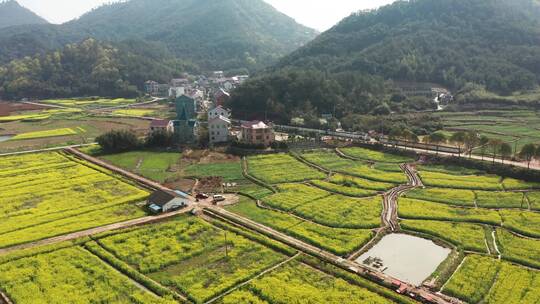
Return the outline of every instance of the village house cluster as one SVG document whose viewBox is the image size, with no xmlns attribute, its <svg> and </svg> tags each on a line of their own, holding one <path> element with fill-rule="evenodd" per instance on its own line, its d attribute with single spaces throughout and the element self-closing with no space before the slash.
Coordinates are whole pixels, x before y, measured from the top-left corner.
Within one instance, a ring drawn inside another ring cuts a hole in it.
<svg viewBox="0 0 540 304">
<path fill-rule="evenodd" d="M 208 141 L 211 146 L 226 144 L 233 141 L 237 141 L 247 145 L 270 146 L 275 140 L 274 130 L 271 125 L 261 121 L 245 121 L 233 120 L 231 110 L 226 107 L 230 98 L 229 92 L 249 78 L 246 74 L 232 77 L 225 77 L 223 71 L 215 71 L 210 77 L 204 76 L 194 76 L 185 74 L 182 78 L 172 79 L 169 84 L 161 84 L 150 80 L 145 83 L 145 91 L 149 96 L 167 98 L 171 101 L 171 106 L 175 108 L 176 116 L 175 120 L 153 120 L 150 126 L 150 132 L 160 131 L 158 130 L 174 133 L 179 145 L 184 145 L 194 144 L 200 140 L 202 135 L 207 131 Z"/>
</svg>

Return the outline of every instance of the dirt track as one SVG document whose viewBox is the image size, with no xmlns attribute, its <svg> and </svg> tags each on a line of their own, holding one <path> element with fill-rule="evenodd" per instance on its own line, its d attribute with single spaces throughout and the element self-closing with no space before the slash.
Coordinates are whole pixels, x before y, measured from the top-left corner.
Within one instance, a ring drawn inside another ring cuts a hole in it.
<svg viewBox="0 0 540 304">
<path fill-rule="evenodd" d="M 164 220 L 178 215 L 190 212 L 193 208 L 187 208 L 182 210 L 155 216 L 149 216 L 141 218 L 123 222 L 108 225 L 72 233 L 36 241 L 2 249 L 0 249 L 0 254 L 4 254 L 18 250 L 31 248 L 39 246 L 55 244 L 58 243 L 78 239 L 84 237 L 90 236 L 109 231 L 123 229 Z"/>
</svg>

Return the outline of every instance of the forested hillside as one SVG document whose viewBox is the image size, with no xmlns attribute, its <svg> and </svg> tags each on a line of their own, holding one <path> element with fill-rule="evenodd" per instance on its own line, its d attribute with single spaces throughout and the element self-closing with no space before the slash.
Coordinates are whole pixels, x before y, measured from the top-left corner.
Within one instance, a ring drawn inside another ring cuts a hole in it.
<svg viewBox="0 0 540 304">
<path fill-rule="evenodd" d="M 13 26 L 31 24 L 44 24 L 48 23 L 46 20 L 29 10 L 21 6 L 14 0 L 0 0 L 0 29 L 3 28 Z"/>
<path fill-rule="evenodd" d="M 13 61 L 7 65 L 0 67 L 0 96 L 7 99 L 22 98 L 46 98 L 55 97 L 88 96 L 131 97 L 138 95 L 138 90 L 146 79 L 154 79 L 164 82 L 179 75 L 183 71 L 191 69 L 162 48 L 153 44 L 140 41 L 128 41 L 113 45 L 100 42 L 93 39 L 88 39 L 80 43 L 67 45 L 63 49 L 45 54 Z"/>
<path fill-rule="evenodd" d="M 184 61 L 191 61 L 205 69 L 222 69 L 226 70 L 243 69 L 254 70 L 274 62 L 314 38 L 317 33 L 313 30 L 300 25 L 261 0 L 133 0 L 125 2 L 105 5 L 86 14 L 80 18 L 59 26 L 32 26 L 10 28 L 0 32 L 0 62 L 7 62 L 12 59 L 64 46 L 67 42 L 76 42 L 89 37 L 109 41 L 122 41 L 128 39 L 136 39 L 162 43 L 175 55 Z"/>
<path fill-rule="evenodd" d="M 382 99 L 372 104 L 367 96 L 381 94 L 381 85 L 365 85 L 365 80 L 375 77 L 403 81 L 433 82 L 458 90 L 470 84 L 484 86 L 487 90 L 501 94 L 508 94 L 515 91 L 535 88 L 540 78 L 540 7 L 536 0 L 413 0 L 397 2 L 374 11 L 360 12 L 350 16 L 306 46 L 287 56 L 278 64 L 236 92 L 232 107 L 254 111 L 260 111 L 267 106 L 249 101 L 254 94 L 258 94 L 260 104 L 270 100 L 277 102 L 277 108 L 297 109 L 297 105 L 308 101 L 321 112 L 326 112 L 337 103 L 338 114 L 351 110 L 372 111 L 381 105 Z M 304 85 L 306 77 L 313 80 L 323 78 L 325 83 L 334 83 L 332 91 L 326 90 L 324 95 L 313 96 L 312 90 L 305 89 L 306 94 L 296 95 L 293 101 L 287 97 L 294 93 L 290 88 L 308 88 Z M 309 74 L 296 82 L 294 75 Z M 282 86 L 281 82 L 287 82 L 287 87 Z"/>
</svg>

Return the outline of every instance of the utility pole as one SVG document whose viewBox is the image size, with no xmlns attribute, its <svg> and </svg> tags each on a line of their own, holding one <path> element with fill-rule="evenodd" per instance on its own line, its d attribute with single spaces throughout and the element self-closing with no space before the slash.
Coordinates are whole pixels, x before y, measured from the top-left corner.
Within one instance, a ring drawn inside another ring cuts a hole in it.
<svg viewBox="0 0 540 304">
<path fill-rule="evenodd" d="M 224 231 L 225 242 L 225 246 L 226 256 L 228 259 L 228 246 L 227 237 L 227 233 L 228 232 Z"/>
</svg>

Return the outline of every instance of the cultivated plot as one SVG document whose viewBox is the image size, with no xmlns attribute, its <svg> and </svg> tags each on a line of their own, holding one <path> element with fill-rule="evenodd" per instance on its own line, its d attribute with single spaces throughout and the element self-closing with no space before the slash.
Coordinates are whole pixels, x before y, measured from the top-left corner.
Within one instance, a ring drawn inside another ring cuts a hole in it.
<svg viewBox="0 0 540 304">
<path fill-rule="evenodd" d="M 339 255 L 345 255 L 354 251 L 360 248 L 368 242 L 374 235 L 373 231 L 366 229 L 334 228 L 308 221 L 286 213 L 259 208 L 254 201 L 244 198 L 236 205 L 227 207 L 228 210 L 289 235 Z"/>
<path fill-rule="evenodd" d="M 214 297 L 257 274 L 285 260 L 286 256 L 236 233 L 218 228 L 200 219 L 192 217 L 180 217 L 174 220 L 162 224 L 146 226 L 99 239 L 97 243 L 104 249 L 137 271 L 172 290 L 184 294 L 197 303 L 202 303 Z"/>
<path fill-rule="evenodd" d="M 374 304 L 383 303 L 397 303 L 391 300 L 365 288 L 353 285 L 342 279 L 339 279 L 303 264 L 296 261 L 292 261 L 264 276 L 253 281 L 243 288 L 225 297 L 221 303 L 225 304 L 248 303 L 268 304 L 273 303 L 330 303 L 334 304 L 343 303 L 370 303 Z"/>
<path fill-rule="evenodd" d="M 0 287 L 14 303 L 62 304 L 67 303 L 92 303 L 97 300 L 102 303 L 166 303 L 171 304 L 177 302 L 170 300 L 165 300 L 138 286 L 127 277 L 111 267 L 89 252 L 80 247 L 70 247 L 50 252 L 41 253 L 13 260 L 0 264 Z"/>
<path fill-rule="evenodd" d="M 58 235 L 144 216 L 144 212 L 134 204 L 145 200 L 149 193 L 104 169 L 59 152 L 47 152 L 4 157 L 0 157 L 0 187 L 2 191 L 0 198 L 0 247 L 4 247 L 37 240 Z"/>
<path fill-rule="evenodd" d="M 471 303 L 504 304 L 537 303 L 540 296 L 540 272 L 535 270 L 528 269 L 487 257 L 473 255 L 466 258 L 463 264 L 446 285 L 443 292 Z"/>
<path fill-rule="evenodd" d="M 248 166 L 249 174 L 262 181 L 271 184 L 296 182 L 303 181 L 307 181 L 313 179 L 322 179 L 326 177 L 325 173 L 320 172 L 297 160 L 293 157 L 287 154 L 271 154 L 273 155 L 254 156 L 248 158 Z"/>
</svg>

